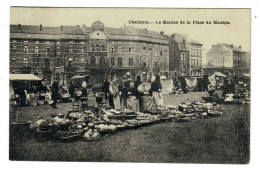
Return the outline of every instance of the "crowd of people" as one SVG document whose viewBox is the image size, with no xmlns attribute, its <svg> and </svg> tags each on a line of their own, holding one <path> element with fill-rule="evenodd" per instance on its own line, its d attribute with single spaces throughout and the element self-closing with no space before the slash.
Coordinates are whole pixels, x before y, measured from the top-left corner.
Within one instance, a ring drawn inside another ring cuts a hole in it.
<svg viewBox="0 0 260 172">
<path fill-rule="evenodd" d="M 242 98 L 249 97 L 250 89 L 250 82 L 242 79 L 237 79 L 228 77 L 223 79 L 223 85 L 218 89 L 221 90 L 222 90 L 222 95 L 218 95 L 216 92 L 217 88 L 217 86 L 210 83 L 209 82 L 208 88 L 208 92 L 210 96 L 220 96 L 224 97 L 228 94 L 232 94 L 235 96 Z"/>
<path fill-rule="evenodd" d="M 105 101 L 112 107 L 116 109 L 121 109 L 130 108 L 134 110 L 139 111 L 142 104 L 142 96 L 148 96 L 153 97 L 154 102 L 158 106 L 163 106 L 164 102 L 163 101 L 162 86 L 159 75 L 155 75 L 155 79 L 152 83 L 149 81 L 142 81 L 139 75 L 134 82 L 130 75 L 125 75 L 123 79 L 111 78 L 106 78 L 103 83 L 101 92 L 103 92 Z M 68 89 L 61 86 L 56 77 L 50 89 L 46 83 L 46 78 L 44 77 L 40 84 L 37 88 L 25 83 L 19 85 L 14 87 L 16 93 L 19 93 L 22 105 L 26 105 L 26 98 L 28 94 L 32 92 L 45 93 L 51 93 L 51 98 L 53 102 L 51 105 L 53 108 L 57 108 L 56 104 L 61 97 L 61 95 L 67 92 L 71 99 L 78 101 L 79 100 L 87 100 L 89 90 L 87 88 L 88 83 L 86 77 L 82 82 L 80 86 L 76 85 L 71 79 Z M 211 83 L 207 79 L 203 78 L 203 85 L 206 85 L 208 84 L 208 88 L 206 88 L 210 96 L 220 96 L 224 97 L 228 94 L 232 94 L 240 96 L 248 96 L 250 91 L 250 82 L 246 82 L 245 80 L 236 80 L 233 78 L 228 77 L 223 79 L 221 88 L 222 90 L 222 95 L 217 95 L 215 90 L 219 89 L 215 83 L 215 85 Z M 184 78 L 178 77 L 173 79 L 173 85 L 176 90 L 181 89 L 183 93 L 187 92 L 187 85 Z M 147 85 L 148 85 L 149 89 L 147 91 Z M 205 90 L 204 86 L 203 87 L 203 91 Z"/>
<path fill-rule="evenodd" d="M 133 108 L 131 109 L 139 111 L 140 106 L 142 105 L 142 101 L 141 97 L 147 95 L 149 95 L 153 97 L 158 107 L 163 105 L 162 86 L 160 81 L 160 77 L 158 74 L 155 79 L 151 84 L 151 89 L 146 91 L 145 87 L 146 81 L 142 82 L 140 76 L 137 76 L 136 82 L 132 81 L 132 80 L 131 76 L 127 76 L 122 79 L 124 80 L 119 80 L 115 78 L 114 77 L 110 83 L 107 78 L 106 80 L 105 78 L 103 85 L 103 93 L 104 91 L 106 101 L 108 102 L 110 106 L 116 109 Z"/>
</svg>

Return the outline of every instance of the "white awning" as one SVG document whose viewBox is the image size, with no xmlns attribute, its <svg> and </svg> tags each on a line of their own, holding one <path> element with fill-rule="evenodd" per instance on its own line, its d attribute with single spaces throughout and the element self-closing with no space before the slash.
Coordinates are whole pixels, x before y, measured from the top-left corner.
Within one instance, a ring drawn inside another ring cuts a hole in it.
<svg viewBox="0 0 260 172">
<path fill-rule="evenodd" d="M 9 77 L 10 80 L 13 81 L 23 81 L 21 80 L 28 81 L 38 81 L 42 80 L 38 77 L 32 74 L 10 74 Z"/>
</svg>

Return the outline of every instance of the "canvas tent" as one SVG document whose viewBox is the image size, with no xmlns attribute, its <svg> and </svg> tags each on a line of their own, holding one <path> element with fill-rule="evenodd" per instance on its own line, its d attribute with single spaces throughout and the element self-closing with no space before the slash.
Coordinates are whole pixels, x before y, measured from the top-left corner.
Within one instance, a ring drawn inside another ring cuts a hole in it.
<svg viewBox="0 0 260 172">
<path fill-rule="evenodd" d="M 9 87 L 9 97 L 10 99 L 13 94 L 14 96 L 15 91 L 13 90 L 15 90 L 14 88 L 15 82 L 17 86 L 17 83 L 21 82 L 36 81 L 38 82 L 42 80 L 38 77 L 32 74 L 10 74 L 9 77 L 10 82 Z"/>
<path fill-rule="evenodd" d="M 161 79 L 162 89 L 162 94 L 171 94 L 173 91 L 173 80 L 171 79 Z"/>
<path fill-rule="evenodd" d="M 186 83 L 189 89 L 194 88 L 198 87 L 197 86 L 197 79 L 194 77 L 187 77 L 189 78 L 185 78 Z"/>
<path fill-rule="evenodd" d="M 228 77 L 220 72 L 215 72 L 214 74 L 208 77 L 209 81 L 211 84 L 211 85 L 215 86 L 219 84 L 220 84 L 220 82 L 224 82 L 219 80 L 219 82 L 216 80 L 216 77 L 223 78 L 224 77 Z"/>
<path fill-rule="evenodd" d="M 32 74 L 10 74 L 9 77 L 10 81 L 39 81 L 42 80 L 38 77 Z"/>
</svg>

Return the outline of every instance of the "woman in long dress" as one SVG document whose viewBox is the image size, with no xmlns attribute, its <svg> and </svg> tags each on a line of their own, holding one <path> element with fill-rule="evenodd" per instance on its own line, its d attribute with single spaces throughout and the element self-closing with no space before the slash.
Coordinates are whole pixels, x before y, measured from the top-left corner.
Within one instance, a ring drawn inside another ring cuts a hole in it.
<svg viewBox="0 0 260 172">
<path fill-rule="evenodd" d="M 162 90 L 162 86 L 160 80 L 160 76 L 158 75 L 156 75 L 156 77 L 154 81 L 153 81 L 151 85 L 152 97 L 154 97 L 155 101 L 157 106 L 163 106 L 163 101 Z"/>
<path fill-rule="evenodd" d="M 111 82 L 109 88 L 109 93 L 113 96 L 114 108 L 117 109 L 121 109 L 120 100 L 119 89 L 116 82 L 115 81 L 115 80 Z"/>
</svg>

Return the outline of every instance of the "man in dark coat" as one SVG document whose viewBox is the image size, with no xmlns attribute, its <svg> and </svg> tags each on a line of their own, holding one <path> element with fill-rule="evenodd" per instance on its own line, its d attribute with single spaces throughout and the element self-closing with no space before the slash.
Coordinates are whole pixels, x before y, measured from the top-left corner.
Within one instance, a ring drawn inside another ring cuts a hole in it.
<svg viewBox="0 0 260 172">
<path fill-rule="evenodd" d="M 105 95 L 105 99 L 107 102 L 108 98 L 109 90 L 110 82 L 109 84 L 108 79 L 105 79 L 103 84 L 103 88 L 102 89 Z"/>
<path fill-rule="evenodd" d="M 75 97 L 75 87 L 73 81 L 71 81 L 70 84 L 69 89 L 69 93 L 72 99 L 73 98 Z"/>
<path fill-rule="evenodd" d="M 53 102 L 52 107 L 54 108 L 58 108 L 56 106 L 58 98 L 59 98 L 59 92 L 58 94 L 59 90 L 59 86 L 58 81 L 56 78 L 54 82 L 52 85 L 52 96 Z"/>
</svg>

